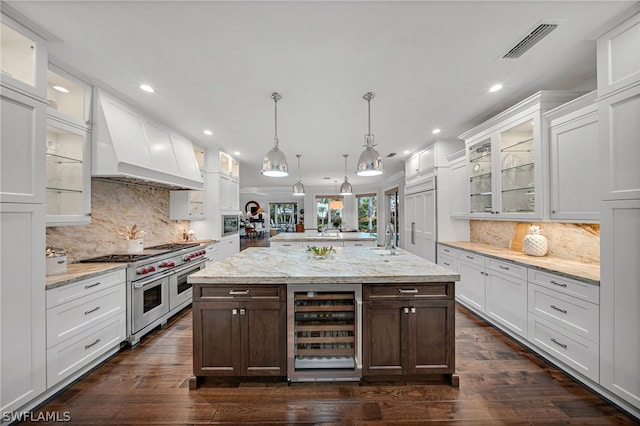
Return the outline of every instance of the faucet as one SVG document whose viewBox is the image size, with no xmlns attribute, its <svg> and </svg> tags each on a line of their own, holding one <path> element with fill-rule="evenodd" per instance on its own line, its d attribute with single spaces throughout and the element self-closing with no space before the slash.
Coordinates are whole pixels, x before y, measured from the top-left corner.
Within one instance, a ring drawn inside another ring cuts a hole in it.
<svg viewBox="0 0 640 426">
<path fill-rule="evenodd" d="M 385 233 L 385 247 L 384 245 L 385 250 L 389 250 L 391 255 L 395 255 L 396 253 L 395 234 L 395 228 L 391 222 L 390 221 L 387 225 Z"/>
</svg>

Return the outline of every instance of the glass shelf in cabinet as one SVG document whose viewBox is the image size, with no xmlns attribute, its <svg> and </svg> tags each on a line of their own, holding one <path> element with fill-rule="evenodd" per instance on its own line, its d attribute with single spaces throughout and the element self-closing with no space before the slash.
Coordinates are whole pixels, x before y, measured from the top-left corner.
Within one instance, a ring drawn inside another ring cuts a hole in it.
<svg viewBox="0 0 640 426">
<path fill-rule="evenodd" d="M 83 191 L 79 189 L 62 188 L 52 187 L 47 187 L 46 189 L 47 191 L 51 191 L 59 193 L 82 193 Z"/>
<path fill-rule="evenodd" d="M 471 193 L 470 196 L 472 197 L 487 196 L 491 196 L 492 194 L 492 192 L 482 192 L 478 193 Z"/>
<path fill-rule="evenodd" d="M 479 174 L 481 175 L 472 176 L 470 177 L 470 181 L 478 180 L 482 179 L 486 179 L 490 178 L 492 174 L 490 173 Z"/>
<path fill-rule="evenodd" d="M 59 155 L 57 154 L 47 153 L 47 158 L 52 161 L 54 161 L 61 164 L 63 163 L 67 163 L 82 164 L 82 160 L 70 157 Z"/>
<path fill-rule="evenodd" d="M 502 173 L 509 172 L 533 172 L 534 168 L 534 163 L 528 163 L 526 164 L 519 165 L 512 167 L 502 169 Z"/>
<path fill-rule="evenodd" d="M 489 151 L 476 156 L 474 156 L 472 152 L 469 158 L 471 163 L 480 161 L 485 162 L 490 162 L 491 160 L 491 151 Z"/>
<path fill-rule="evenodd" d="M 527 149 L 526 146 L 522 146 L 522 145 L 533 142 L 533 138 L 523 140 L 509 146 L 501 149 L 501 152 L 530 152 L 534 149 L 531 148 Z"/>
<path fill-rule="evenodd" d="M 504 194 L 504 193 L 508 193 L 519 192 L 517 191 L 523 192 L 527 195 L 535 195 L 534 188 L 532 187 L 519 187 L 517 188 L 508 189 L 500 191 Z"/>
</svg>

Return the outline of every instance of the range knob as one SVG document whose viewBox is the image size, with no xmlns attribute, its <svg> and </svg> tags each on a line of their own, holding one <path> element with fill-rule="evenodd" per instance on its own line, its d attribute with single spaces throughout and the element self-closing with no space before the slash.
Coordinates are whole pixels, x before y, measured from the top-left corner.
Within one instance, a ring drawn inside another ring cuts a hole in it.
<svg viewBox="0 0 640 426">
<path fill-rule="evenodd" d="M 156 271 L 156 270 L 155 266 L 151 266 L 148 268 L 148 272 L 152 272 Z"/>
<path fill-rule="evenodd" d="M 170 267 L 175 267 L 175 262 L 171 262 L 167 265 Z"/>
<path fill-rule="evenodd" d="M 139 270 L 138 273 L 139 274 L 143 275 L 148 273 L 149 271 L 148 272 L 147 268 L 143 268 Z"/>
<path fill-rule="evenodd" d="M 169 263 L 165 262 L 163 262 L 158 266 L 161 268 L 165 268 L 169 267 Z"/>
</svg>

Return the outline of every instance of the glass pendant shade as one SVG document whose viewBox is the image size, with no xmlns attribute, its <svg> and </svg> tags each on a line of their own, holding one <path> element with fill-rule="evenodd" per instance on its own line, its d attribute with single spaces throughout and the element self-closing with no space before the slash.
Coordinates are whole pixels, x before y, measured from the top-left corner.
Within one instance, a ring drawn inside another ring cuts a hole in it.
<svg viewBox="0 0 640 426">
<path fill-rule="evenodd" d="M 277 102 L 283 97 L 278 93 L 274 91 L 271 95 L 274 102 L 274 145 L 272 149 L 268 151 L 263 160 L 263 167 L 261 171 L 262 175 L 270 177 L 285 177 L 289 175 L 288 170 L 288 165 L 286 157 L 283 152 L 279 148 L 279 142 L 277 134 Z"/>
<path fill-rule="evenodd" d="M 381 174 L 384 172 L 381 155 L 374 149 L 375 144 L 374 136 L 371 132 L 371 124 L 370 103 L 375 95 L 373 92 L 368 92 L 363 95 L 363 98 L 368 102 L 368 131 L 365 137 L 365 149 L 360 156 L 356 168 L 356 174 L 359 176 L 376 176 Z"/>
</svg>

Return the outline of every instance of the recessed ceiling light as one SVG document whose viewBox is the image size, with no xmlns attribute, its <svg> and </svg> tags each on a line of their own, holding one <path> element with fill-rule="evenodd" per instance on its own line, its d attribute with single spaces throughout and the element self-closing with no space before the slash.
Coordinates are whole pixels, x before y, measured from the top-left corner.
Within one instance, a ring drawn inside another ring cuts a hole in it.
<svg viewBox="0 0 640 426">
<path fill-rule="evenodd" d="M 52 87 L 55 90 L 64 93 L 69 93 L 69 90 L 62 86 L 56 85 Z"/>
<path fill-rule="evenodd" d="M 204 134 L 208 136 L 214 135 L 212 134 L 214 133 L 210 130 L 206 129 L 205 131 L 204 129 Z"/>
<path fill-rule="evenodd" d="M 404 154 L 408 154 L 412 151 L 408 150 L 404 150 L 403 154 L 404 152 Z"/>
<path fill-rule="evenodd" d="M 500 84 L 494 84 L 489 90 L 489 92 L 495 92 L 501 90 L 503 86 Z"/>
<path fill-rule="evenodd" d="M 240 152 L 239 151 L 235 151 L 234 154 L 234 155 L 239 156 L 240 154 Z"/>
<path fill-rule="evenodd" d="M 432 130 L 432 134 L 436 134 L 440 133 L 441 129 L 437 128 L 436 128 Z"/>
<path fill-rule="evenodd" d="M 149 93 L 153 93 L 154 91 L 154 90 L 151 86 L 146 84 L 143 84 L 139 87 L 144 91 L 145 91 Z"/>
</svg>

